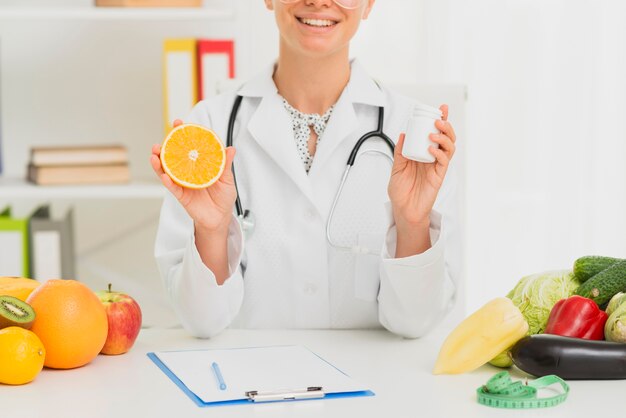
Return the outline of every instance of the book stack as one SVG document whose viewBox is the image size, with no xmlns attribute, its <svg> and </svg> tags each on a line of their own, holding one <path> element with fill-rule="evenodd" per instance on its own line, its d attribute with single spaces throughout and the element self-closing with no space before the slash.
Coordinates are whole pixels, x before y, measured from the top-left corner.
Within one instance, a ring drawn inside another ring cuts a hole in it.
<svg viewBox="0 0 626 418">
<path fill-rule="evenodd" d="M 120 145 L 101 145 L 99 146 L 64 147 L 36 147 L 31 149 L 30 162 L 28 168 L 28 179 L 38 185 L 63 185 L 86 184 L 108 184 L 125 183 L 130 180 L 127 149 Z"/>
</svg>

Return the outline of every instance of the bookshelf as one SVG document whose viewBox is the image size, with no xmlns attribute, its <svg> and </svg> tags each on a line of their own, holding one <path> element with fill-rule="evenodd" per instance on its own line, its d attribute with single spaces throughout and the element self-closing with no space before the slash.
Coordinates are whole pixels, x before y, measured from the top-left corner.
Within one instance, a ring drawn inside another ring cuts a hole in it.
<svg viewBox="0 0 626 418">
<path fill-rule="evenodd" d="M 37 0 L 9 1 L 0 5 L 0 108 L 2 112 L 1 156 L 3 169 L 0 175 L 12 179 L 24 178 L 29 148 L 33 146 L 84 145 L 103 143 L 122 143 L 128 147 L 132 178 L 150 178 L 153 174 L 147 162 L 147 153 L 152 145 L 163 140 L 161 58 L 162 41 L 167 38 L 238 38 L 237 8 L 242 8 L 241 1 L 206 0 L 203 8 L 114 8 L 93 6 L 93 0 Z M 72 128 L 67 127 L 68 115 L 72 118 Z M 33 124 L 33 112 L 38 120 Z M 238 48 L 244 43 L 237 39 Z"/>
<path fill-rule="evenodd" d="M 44 202 L 58 209 L 72 207 L 75 212 L 74 222 L 76 277 L 93 289 L 105 289 L 108 282 L 137 298 L 143 309 L 145 326 L 172 326 L 178 324 L 165 295 L 153 254 L 154 242 L 162 199 L 167 192 L 153 173 L 148 161 L 151 145 L 163 140 L 161 50 L 165 38 L 233 38 L 238 45 L 238 72 L 247 56 L 248 36 L 242 28 L 263 5 L 253 7 L 245 0 L 205 0 L 204 8 L 96 8 L 91 0 L 9 0 L 0 3 L 0 103 L 2 134 L 0 142 L 3 171 L 0 175 L 0 203 L 25 214 Z M 132 180 L 129 184 L 105 185 L 37 186 L 24 180 L 31 146 L 90 145 L 99 143 L 119 143 L 127 146 Z"/>
<path fill-rule="evenodd" d="M 21 179 L 0 177 L 0 201 L 7 201 L 17 199 L 39 199 L 43 200 L 66 199 L 72 200 L 83 199 L 124 199 L 128 200 L 147 199 L 162 199 L 166 192 L 165 188 L 161 184 L 154 180 L 134 180 L 127 184 L 103 185 L 79 185 L 57 186 L 38 186 Z"/>
</svg>

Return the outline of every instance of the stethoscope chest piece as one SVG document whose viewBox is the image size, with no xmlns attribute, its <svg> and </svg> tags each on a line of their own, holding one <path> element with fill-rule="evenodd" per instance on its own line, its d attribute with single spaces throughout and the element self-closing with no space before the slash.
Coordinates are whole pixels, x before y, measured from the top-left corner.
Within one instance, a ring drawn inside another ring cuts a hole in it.
<svg viewBox="0 0 626 418">
<path fill-rule="evenodd" d="M 251 237 L 254 231 L 255 226 L 256 222 L 254 215 L 250 211 L 250 210 L 245 209 L 242 215 L 237 215 L 237 219 L 239 222 L 244 235 L 244 239 L 247 239 Z"/>
</svg>

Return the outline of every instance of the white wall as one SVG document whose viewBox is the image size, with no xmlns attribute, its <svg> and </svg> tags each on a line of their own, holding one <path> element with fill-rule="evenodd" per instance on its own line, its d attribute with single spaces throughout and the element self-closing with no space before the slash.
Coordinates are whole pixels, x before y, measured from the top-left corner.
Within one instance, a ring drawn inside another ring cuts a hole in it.
<svg viewBox="0 0 626 418">
<path fill-rule="evenodd" d="M 430 15 L 445 17 L 443 24 L 432 24 L 426 29 L 434 43 L 430 53 L 432 65 L 424 75 L 434 81 L 464 81 L 469 85 L 468 120 L 468 191 L 469 276 L 468 297 L 470 307 L 479 305 L 489 297 L 505 293 L 520 276 L 537 271 L 570 267 L 577 256 L 591 253 L 626 257 L 626 204 L 625 127 L 620 122 L 626 109 L 626 33 L 623 23 L 626 13 L 626 2 L 605 0 L 593 1 L 487 0 L 439 0 L 427 2 Z"/>
</svg>

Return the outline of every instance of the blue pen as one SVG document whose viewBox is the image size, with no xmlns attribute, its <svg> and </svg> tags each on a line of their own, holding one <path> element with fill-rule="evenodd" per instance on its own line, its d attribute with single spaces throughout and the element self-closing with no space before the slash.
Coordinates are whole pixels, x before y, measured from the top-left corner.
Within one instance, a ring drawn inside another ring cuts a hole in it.
<svg viewBox="0 0 626 418">
<path fill-rule="evenodd" d="M 212 368 L 213 370 L 219 385 L 220 390 L 226 390 L 227 387 L 225 383 L 218 364 L 215 362 L 212 363 Z"/>
</svg>

